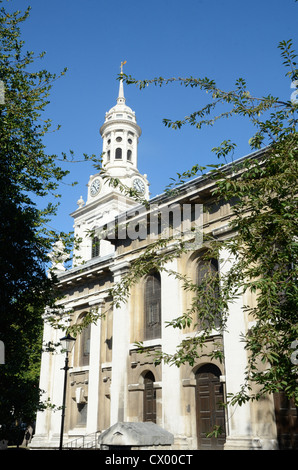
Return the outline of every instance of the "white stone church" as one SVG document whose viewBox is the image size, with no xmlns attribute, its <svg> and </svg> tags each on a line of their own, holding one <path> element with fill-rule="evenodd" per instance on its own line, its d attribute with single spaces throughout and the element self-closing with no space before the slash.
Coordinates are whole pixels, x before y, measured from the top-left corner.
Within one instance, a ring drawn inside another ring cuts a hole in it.
<svg viewBox="0 0 298 470">
<path fill-rule="evenodd" d="M 145 250 L 150 240 L 133 237 L 120 237 L 100 239 L 97 235 L 104 226 L 115 226 L 114 222 L 124 216 L 128 219 L 136 213 L 137 201 L 115 187 L 109 186 L 99 173 L 90 176 L 86 201 L 81 197 L 78 201 L 78 207 L 73 213 L 75 235 L 83 240 L 75 251 L 72 269 L 65 270 L 63 263 L 57 265 L 60 287 L 64 295 L 59 305 L 69 312 L 72 323 L 81 323 L 86 313 L 93 309 L 106 314 L 99 320 L 88 325 L 77 338 L 69 359 L 63 445 L 78 448 L 84 446 L 97 447 L 101 436 L 115 432 L 110 442 L 118 446 L 137 448 L 121 430 L 124 423 L 154 423 L 173 439 L 158 443 L 168 449 L 279 449 L 291 437 L 289 429 L 280 418 L 290 413 L 278 398 L 270 396 L 266 399 L 233 407 L 222 408 L 218 402 L 226 402 L 227 394 L 238 392 L 243 381 L 248 356 L 240 337 L 249 327 L 249 319 L 241 307 L 254 299 L 240 298 L 231 307 L 226 331 L 214 330 L 207 345 L 208 352 L 220 343 L 224 351 L 225 362 L 209 361 L 204 356 L 193 365 L 171 366 L 162 363 L 155 365 L 151 354 L 145 353 L 161 349 L 172 354 L 182 339 L 197 332 L 167 328 L 165 324 L 185 312 L 190 301 L 188 293 L 181 289 L 178 279 L 163 272 L 152 272 L 131 288 L 130 297 L 117 308 L 112 306 L 109 289 L 119 281 L 129 268 L 131 262 Z M 121 79 L 117 102 L 106 114 L 100 132 L 103 142 L 103 163 L 107 173 L 128 187 L 135 188 L 142 197 L 149 200 L 149 184 L 146 176 L 138 172 L 138 143 L 141 133 L 135 114 L 126 103 Z M 150 199 L 150 204 L 165 208 L 170 204 L 203 204 L 211 209 L 201 214 L 203 230 L 223 239 L 233 235 L 229 230 L 230 204 L 226 201 L 216 205 L 212 202 L 211 194 L 213 183 L 207 176 L 196 178 L 181 186 L 174 196 L 163 194 Z M 43 352 L 39 387 L 44 391 L 43 399 L 62 407 L 65 353 Z M 48 409 L 37 414 L 36 428 L 31 449 L 54 449 L 59 447 L 61 427 L 61 410 Z M 202 246 L 194 244 L 192 250 L 169 262 L 169 267 L 198 280 Z M 52 328 L 46 321 L 44 327 L 44 342 L 57 344 L 65 332 Z M 215 259 L 210 269 L 220 273 L 228 269 L 232 262 L 227 253 L 222 253 L 223 262 Z M 219 437 L 206 437 L 216 425 L 223 428 Z M 144 351 L 139 352 L 136 342 L 143 342 Z"/>
</svg>

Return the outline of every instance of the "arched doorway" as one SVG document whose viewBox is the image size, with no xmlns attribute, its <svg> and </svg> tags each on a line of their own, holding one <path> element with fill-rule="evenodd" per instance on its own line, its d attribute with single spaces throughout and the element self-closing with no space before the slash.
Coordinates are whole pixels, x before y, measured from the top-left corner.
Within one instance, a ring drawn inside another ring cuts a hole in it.
<svg viewBox="0 0 298 470">
<path fill-rule="evenodd" d="M 278 442 L 279 450 L 298 450 L 298 407 L 296 407 L 293 399 L 288 399 L 283 391 L 279 393 L 275 393 L 274 396 L 275 416 L 277 429 L 277 438 Z"/>
<path fill-rule="evenodd" d="M 143 421 L 146 422 L 150 421 L 156 423 L 156 392 L 154 388 L 155 377 L 154 377 L 153 373 L 149 371 L 144 377 L 144 389 L 143 412 Z"/>
<path fill-rule="evenodd" d="M 212 364 L 206 364 L 198 369 L 196 376 L 196 413 L 197 431 L 198 449 L 205 450 L 222 450 L 225 442 L 225 410 L 221 405 L 224 401 L 223 385 L 220 381 L 220 377 L 221 373 L 218 367 Z M 220 427 L 220 433 L 216 438 L 215 434 L 208 438 L 206 435 L 217 429 Z"/>
</svg>

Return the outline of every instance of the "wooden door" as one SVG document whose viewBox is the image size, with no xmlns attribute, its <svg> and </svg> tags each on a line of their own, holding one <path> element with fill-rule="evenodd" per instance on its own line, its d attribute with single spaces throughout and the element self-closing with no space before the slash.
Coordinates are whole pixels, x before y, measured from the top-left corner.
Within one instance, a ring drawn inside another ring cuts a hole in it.
<svg viewBox="0 0 298 470">
<path fill-rule="evenodd" d="M 149 372 L 145 375 L 144 380 L 144 414 L 143 418 L 144 422 L 146 422 L 150 421 L 156 423 L 156 392 L 154 388 L 154 383 L 155 379 L 153 373 Z"/>
<path fill-rule="evenodd" d="M 224 402 L 223 385 L 219 379 L 221 372 L 217 367 L 211 364 L 207 364 L 199 369 L 196 375 L 196 411 L 197 427 L 198 449 L 205 450 L 222 450 L 225 442 L 225 410 L 220 404 Z M 217 425 L 221 427 L 221 432 L 219 436 L 206 437 L 208 436 L 205 436 L 213 431 Z"/>
<path fill-rule="evenodd" d="M 277 435 L 279 450 L 298 450 L 298 410 L 293 401 L 288 399 L 283 392 L 279 393 L 275 393 L 274 396 L 275 414 L 277 430 Z"/>
</svg>

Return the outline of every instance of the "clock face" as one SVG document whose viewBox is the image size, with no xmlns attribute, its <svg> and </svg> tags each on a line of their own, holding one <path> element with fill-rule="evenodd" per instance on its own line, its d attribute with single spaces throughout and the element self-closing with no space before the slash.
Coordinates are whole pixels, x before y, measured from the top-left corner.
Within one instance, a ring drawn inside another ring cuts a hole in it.
<svg viewBox="0 0 298 470">
<path fill-rule="evenodd" d="M 134 180 L 133 185 L 135 190 L 142 194 L 145 192 L 145 187 L 144 182 L 140 179 L 138 178 Z"/>
<path fill-rule="evenodd" d="M 96 196 L 100 190 L 100 185 L 101 187 L 100 180 L 98 179 L 94 179 L 90 187 L 90 193 L 92 197 Z"/>
</svg>

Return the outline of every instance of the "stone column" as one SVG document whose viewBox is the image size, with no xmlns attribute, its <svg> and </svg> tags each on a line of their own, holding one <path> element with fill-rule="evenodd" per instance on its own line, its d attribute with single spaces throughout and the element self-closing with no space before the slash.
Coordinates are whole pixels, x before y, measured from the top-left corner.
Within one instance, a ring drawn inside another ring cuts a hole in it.
<svg viewBox="0 0 298 470">
<path fill-rule="evenodd" d="M 48 429 L 47 425 L 50 417 L 50 411 L 47 410 L 42 412 L 41 411 L 37 412 L 35 434 L 32 441 L 30 447 L 42 447 L 47 442 L 48 438 Z M 48 397 L 48 393 L 47 390 L 51 375 L 52 362 L 52 358 L 50 353 L 44 352 L 42 354 L 39 386 L 41 390 L 44 390 L 45 392 L 41 397 L 41 401 L 47 401 Z M 44 342 L 48 342 L 52 340 L 52 329 L 49 324 L 45 323 L 44 328 L 43 338 Z"/>
<path fill-rule="evenodd" d="M 244 382 L 244 376 L 247 363 L 247 353 L 241 340 L 241 336 L 246 330 L 245 314 L 243 311 L 243 299 L 240 295 L 229 307 L 229 315 L 227 323 L 226 330 L 223 335 L 225 362 L 226 388 L 227 395 L 231 393 L 236 393 L 240 391 L 241 386 Z M 253 447 L 253 442 L 252 437 L 250 403 L 248 402 L 241 405 L 228 406 L 227 413 L 227 436 L 225 449 L 249 449 Z M 227 250 L 223 250 L 220 255 L 220 259 L 224 260 L 220 266 L 220 271 L 223 275 L 228 272 L 234 261 L 233 257 Z"/>
<path fill-rule="evenodd" d="M 114 307 L 113 314 L 113 334 L 112 361 L 111 396 L 111 406 L 110 423 L 111 427 L 114 423 L 125 421 L 126 417 L 127 397 L 127 361 L 129 349 L 130 324 L 129 317 L 129 303 L 122 302 L 119 308 Z M 124 262 L 111 268 L 111 270 L 114 274 L 114 284 L 120 281 L 123 274 L 129 266 L 129 263 Z"/>
<path fill-rule="evenodd" d="M 57 353 L 43 352 L 42 357 L 39 389 L 47 391 L 41 399 L 45 402 L 49 399 L 51 404 L 57 407 L 62 406 L 62 401 L 64 377 L 64 373 L 63 369 L 66 355 Z M 30 447 L 33 448 L 58 447 L 59 443 L 61 422 L 61 411 L 54 411 L 50 409 L 37 413 L 36 426 L 35 434 Z M 53 329 L 49 324 L 45 322 L 43 339 L 45 344 L 51 342 L 54 344 L 58 343 L 63 334 L 62 330 Z"/>
<path fill-rule="evenodd" d="M 162 404 L 163 414 L 162 427 L 167 431 L 174 434 L 176 439 L 179 436 L 184 436 L 184 420 L 181 414 L 181 383 L 180 370 L 177 366 L 162 364 Z M 165 322 L 170 321 L 179 316 L 182 312 L 180 293 L 180 283 L 173 275 L 169 276 L 166 272 L 161 272 L 161 288 L 162 336 L 162 346 L 165 353 L 174 354 L 181 339 L 181 331 L 172 327 L 167 327 Z M 168 263 L 167 268 L 177 271 L 177 259 Z"/>
<path fill-rule="evenodd" d="M 90 349 L 89 376 L 88 393 L 87 427 L 86 432 L 88 434 L 98 431 L 98 427 L 99 387 L 100 364 L 101 330 L 101 319 L 99 319 L 96 324 L 91 324 Z M 98 314 L 101 313 L 104 302 L 102 299 L 97 299 L 89 302 L 89 306 L 98 309 Z"/>
</svg>

